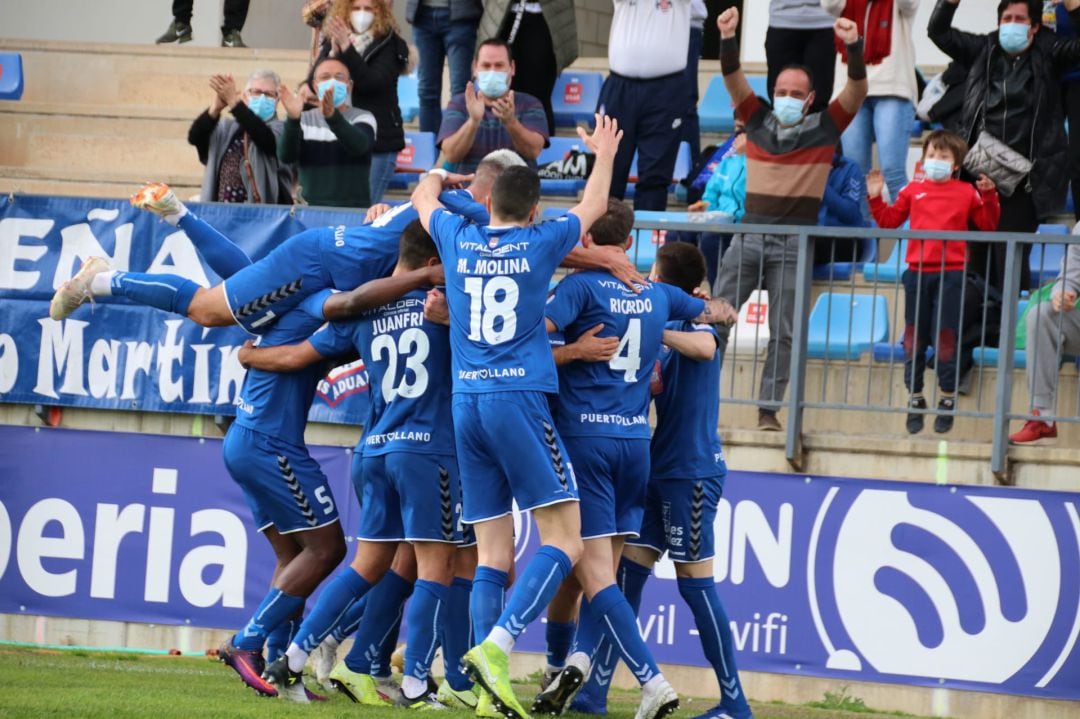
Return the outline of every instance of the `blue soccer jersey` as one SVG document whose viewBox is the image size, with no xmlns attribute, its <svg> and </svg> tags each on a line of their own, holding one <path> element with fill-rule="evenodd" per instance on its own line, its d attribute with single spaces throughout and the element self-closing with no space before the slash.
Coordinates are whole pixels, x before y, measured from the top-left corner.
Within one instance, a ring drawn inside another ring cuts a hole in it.
<svg viewBox="0 0 1080 719">
<path fill-rule="evenodd" d="M 455 450 L 451 406 L 450 359 L 449 328 L 424 319 L 425 291 L 416 290 L 395 301 L 368 311 L 354 321 L 333 323 L 311 337 L 312 344 L 321 355 L 331 356 L 355 347 L 364 359 L 369 374 L 371 406 L 360 448 L 365 457 L 400 451 L 453 456 Z"/>
<path fill-rule="evenodd" d="M 451 319 L 451 341 L 453 360 L 453 388 L 455 393 L 483 393 L 505 391 L 536 391 L 555 394 L 558 390 L 557 377 L 546 330 L 544 310 L 549 282 L 558 265 L 580 240 L 580 222 L 574 214 L 528 227 L 486 227 L 473 225 L 461 216 L 439 209 L 431 216 L 430 229 L 446 269 L 447 298 Z"/>
<path fill-rule="evenodd" d="M 695 361 L 665 347 L 661 353 L 663 390 L 655 398 L 657 421 L 651 444 L 652 479 L 705 479 L 726 475 L 726 467 L 717 430 L 720 388 L 721 356 L 718 350 L 709 361 Z M 716 333 L 710 325 L 687 322 L 672 322 L 665 329 L 684 331 Z"/>
<path fill-rule="evenodd" d="M 279 373 L 252 369 L 248 371 L 236 399 L 236 424 L 297 445 L 304 445 L 304 431 L 317 384 L 324 374 L 324 366 L 315 364 L 297 372 Z M 322 326 L 321 306 L 326 297 L 320 294 L 310 298 L 270 327 L 266 334 L 262 335 L 259 345 L 265 347 L 292 344 L 301 342 Z"/>
<path fill-rule="evenodd" d="M 648 410 L 652 369 L 660 353 L 663 329 L 670 320 L 690 320 L 704 312 L 705 303 L 673 286 L 662 283 L 644 283 L 637 294 L 607 272 L 587 271 L 570 274 L 560 282 L 546 308 L 546 315 L 565 336 L 566 342 L 573 343 L 584 333 L 599 324 L 603 325 L 598 337 L 619 337 L 618 350 L 608 362 L 572 362 L 559 368 L 561 389 L 556 416 L 557 428 L 562 436 L 595 436 L 648 439 L 650 434 Z"/>
</svg>

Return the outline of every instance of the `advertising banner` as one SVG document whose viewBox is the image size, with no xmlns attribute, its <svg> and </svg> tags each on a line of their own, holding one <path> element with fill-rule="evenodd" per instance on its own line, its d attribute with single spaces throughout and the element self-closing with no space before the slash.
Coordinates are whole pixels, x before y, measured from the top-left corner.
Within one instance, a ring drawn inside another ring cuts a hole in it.
<svg viewBox="0 0 1080 719">
<path fill-rule="evenodd" d="M 207 287 L 221 282 L 200 257 L 186 233 L 121 200 L 20 196 L 0 198 L 0 395 L 0 402 L 171 412 L 233 415 L 233 402 L 245 375 L 236 354 L 249 335 L 238 327 L 206 329 L 168 312 L 132 304 L 120 297 L 102 297 L 61 323 L 48 318 L 48 304 L 56 288 L 75 273 L 84 259 L 93 256 L 107 257 L 115 270 L 175 273 Z M 357 212 L 218 204 L 191 204 L 192 209 L 256 260 L 289 237 L 311 227 L 361 223 L 362 215 Z M 333 370 L 319 388 L 310 416 L 313 421 L 361 424 L 366 414 L 366 373 L 361 363 Z"/>
<path fill-rule="evenodd" d="M 1080 495 L 996 487 L 957 486 L 731 471 L 715 522 L 715 578 L 730 619 L 740 668 L 751 670 L 1080 700 Z M 274 564 L 265 542 L 255 533 L 239 490 L 224 471 L 219 440 L 0 426 L 0 612 L 222 627 L 242 625 L 265 591 Z M 638 628 L 660 662 L 706 667 L 690 611 L 679 595 L 672 564 L 663 560 L 645 588 Z M 348 479 L 350 454 L 342 448 L 312 447 L 332 485 L 348 537 L 357 525 L 358 510 Z M 524 562 L 540 544 L 529 516 L 516 515 L 517 557 Z M 517 646 L 524 651 L 543 651 L 542 618 L 528 628 Z"/>
</svg>

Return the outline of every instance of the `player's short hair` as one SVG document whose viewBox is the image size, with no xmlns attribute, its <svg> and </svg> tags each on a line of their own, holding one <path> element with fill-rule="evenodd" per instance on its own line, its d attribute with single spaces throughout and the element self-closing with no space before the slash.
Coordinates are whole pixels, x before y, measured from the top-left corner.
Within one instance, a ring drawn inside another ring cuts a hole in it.
<svg viewBox="0 0 1080 719">
<path fill-rule="evenodd" d="M 475 170 L 474 183 L 494 182 L 508 167 L 527 167 L 525 160 L 511 150 L 505 150 L 492 151 L 482 159 Z"/>
<path fill-rule="evenodd" d="M 419 219 L 409 223 L 403 231 L 399 241 L 399 260 L 402 266 L 408 269 L 416 269 L 427 264 L 431 257 L 439 257 L 436 245 L 430 235 L 423 227 Z"/>
<path fill-rule="evenodd" d="M 956 165 L 962 165 L 969 148 L 967 142 L 959 135 L 948 130 L 940 129 L 930 132 L 924 140 L 923 149 L 923 157 L 925 157 L 928 150 L 932 147 L 950 152 Z"/>
<path fill-rule="evenodd" d="M 663 282 L 677 287 L 689 293 L 700 286 L 707 274 L 706 262 L 703 254 L 695 245 L 684 242 L 667 242 L 658 249 L 656 257 L 656 270 Z"/>
<path fill-rule="evenodd" d="M 588 231 L 594 244 L 604 246 L 625 246 L 634 222 L 634 214 L 632 209 L 622 201 L 614 198 L 609 198 L 607 212 L 594 222 Z"/>
<path fill-rule="evenodd" d="M 492 213 L 502 219 L 514 222 L 526 221 L 534 207 L 538 204 L 540 197 L 540 181 L 537 172 L 528 167 L 515 166 L 506 168 L 495 181 L 491 193 Z"/>
</svg>

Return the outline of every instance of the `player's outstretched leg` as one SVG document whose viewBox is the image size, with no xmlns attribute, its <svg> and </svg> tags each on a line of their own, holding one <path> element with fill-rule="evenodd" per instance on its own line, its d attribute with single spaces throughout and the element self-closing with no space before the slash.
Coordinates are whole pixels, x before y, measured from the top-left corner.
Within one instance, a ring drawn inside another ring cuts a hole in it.
<svg viewBox="0 0 1080 719">
<path fill-rule="evenodd" d="M 462 657 L 472 645 L 472 631 L 469 612 L 473 582 L 477 561 L 477 551 L 470 530 L 466 529 L 470 546 L 459 547 L 455 553 L 454 578 L 447 593 L 446 618 L 442 624 L 442 643 L 445 677 L 439 687 L 437 697 L 439 701 L 445 705 L 474 710 L 478 700 L 473 683 L 461 664 Z"/>
<path fill-rule="evenodd" d="M 311 655 L 316 681 L 325 688 L 331 688 L 330 675 L 337 664 L 337 652 L 340 645 L 347 637 L 352 635 L 359 627 L 371 593 L 370 592 L 353 604 L 326 638 Z"/>
<path fill-rule="evenodd" d="M 735 662 L 733 638 L 728 617 L 716 590 L 715 580 L 711 573 L 711 559 L 708 563 L 709 576 L 698 577 L 680 576 L 677 581 L 680 594 L 692 610 L 705 657 L 714 668 L 720 689 L 721 700 L 716 706 L 694 719 L 752 719 L 752 713 L 742 688 Z"/>
</svg>

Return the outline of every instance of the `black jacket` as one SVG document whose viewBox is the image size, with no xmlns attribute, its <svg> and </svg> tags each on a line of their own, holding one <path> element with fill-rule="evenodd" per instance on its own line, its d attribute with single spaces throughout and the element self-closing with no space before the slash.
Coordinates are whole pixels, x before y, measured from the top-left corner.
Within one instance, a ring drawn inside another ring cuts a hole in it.
<svg viewBox="0 0 1080 719">
<path fill-rule="evenodd" d="M 353 84 L 351 103 L 354 107 L 371 112 L 375 117 L 377 125 L 376 138 L 372 153 L 398 152 L 405 147 L 403 125 L 397 92 L 398 77 L 403 73 L 408 63 L 409 51 L 407 43 L 396 33 L 392 32 L 385 37 L 374 41 L 361 56 L 351 44 L 339 59 L 348 67 Z M 331 48 L 330 40 L 325 40 L 321 47 L 320 58 L 328 56 Z"/>
<path fill-rule="evenodd" d="M 1068 181 L 1067 139 L 1064 130 L 1064 115 L 1059 87 L 1061 75 L 1080 61 L 1080 39 L 1064 39 L 1045 29 L 1038 31 L 1029 49 L 1034 77 L 1033 87 L 1023 89 L 1029 96 L 1034 118 L 1029 157 L 1034 163 L 1029 179 L 1037 216 L 1042 220 L 1062 210 Z M 966 81 L 960 132 L 970 144 L 974 142 L 982 126 L 982 112 L 989 89 L 992 61 L 1002 52 L 997 33 L 975 34 L 953 29 L 951 25 L 958 5 L 939 0 L 929 20 L 928 35 L 938 48 L 955 60 L 971 68 Z M 1080 9 L 1068 14 L 1075 27 L 1080 27 Z"/>
</svg>

